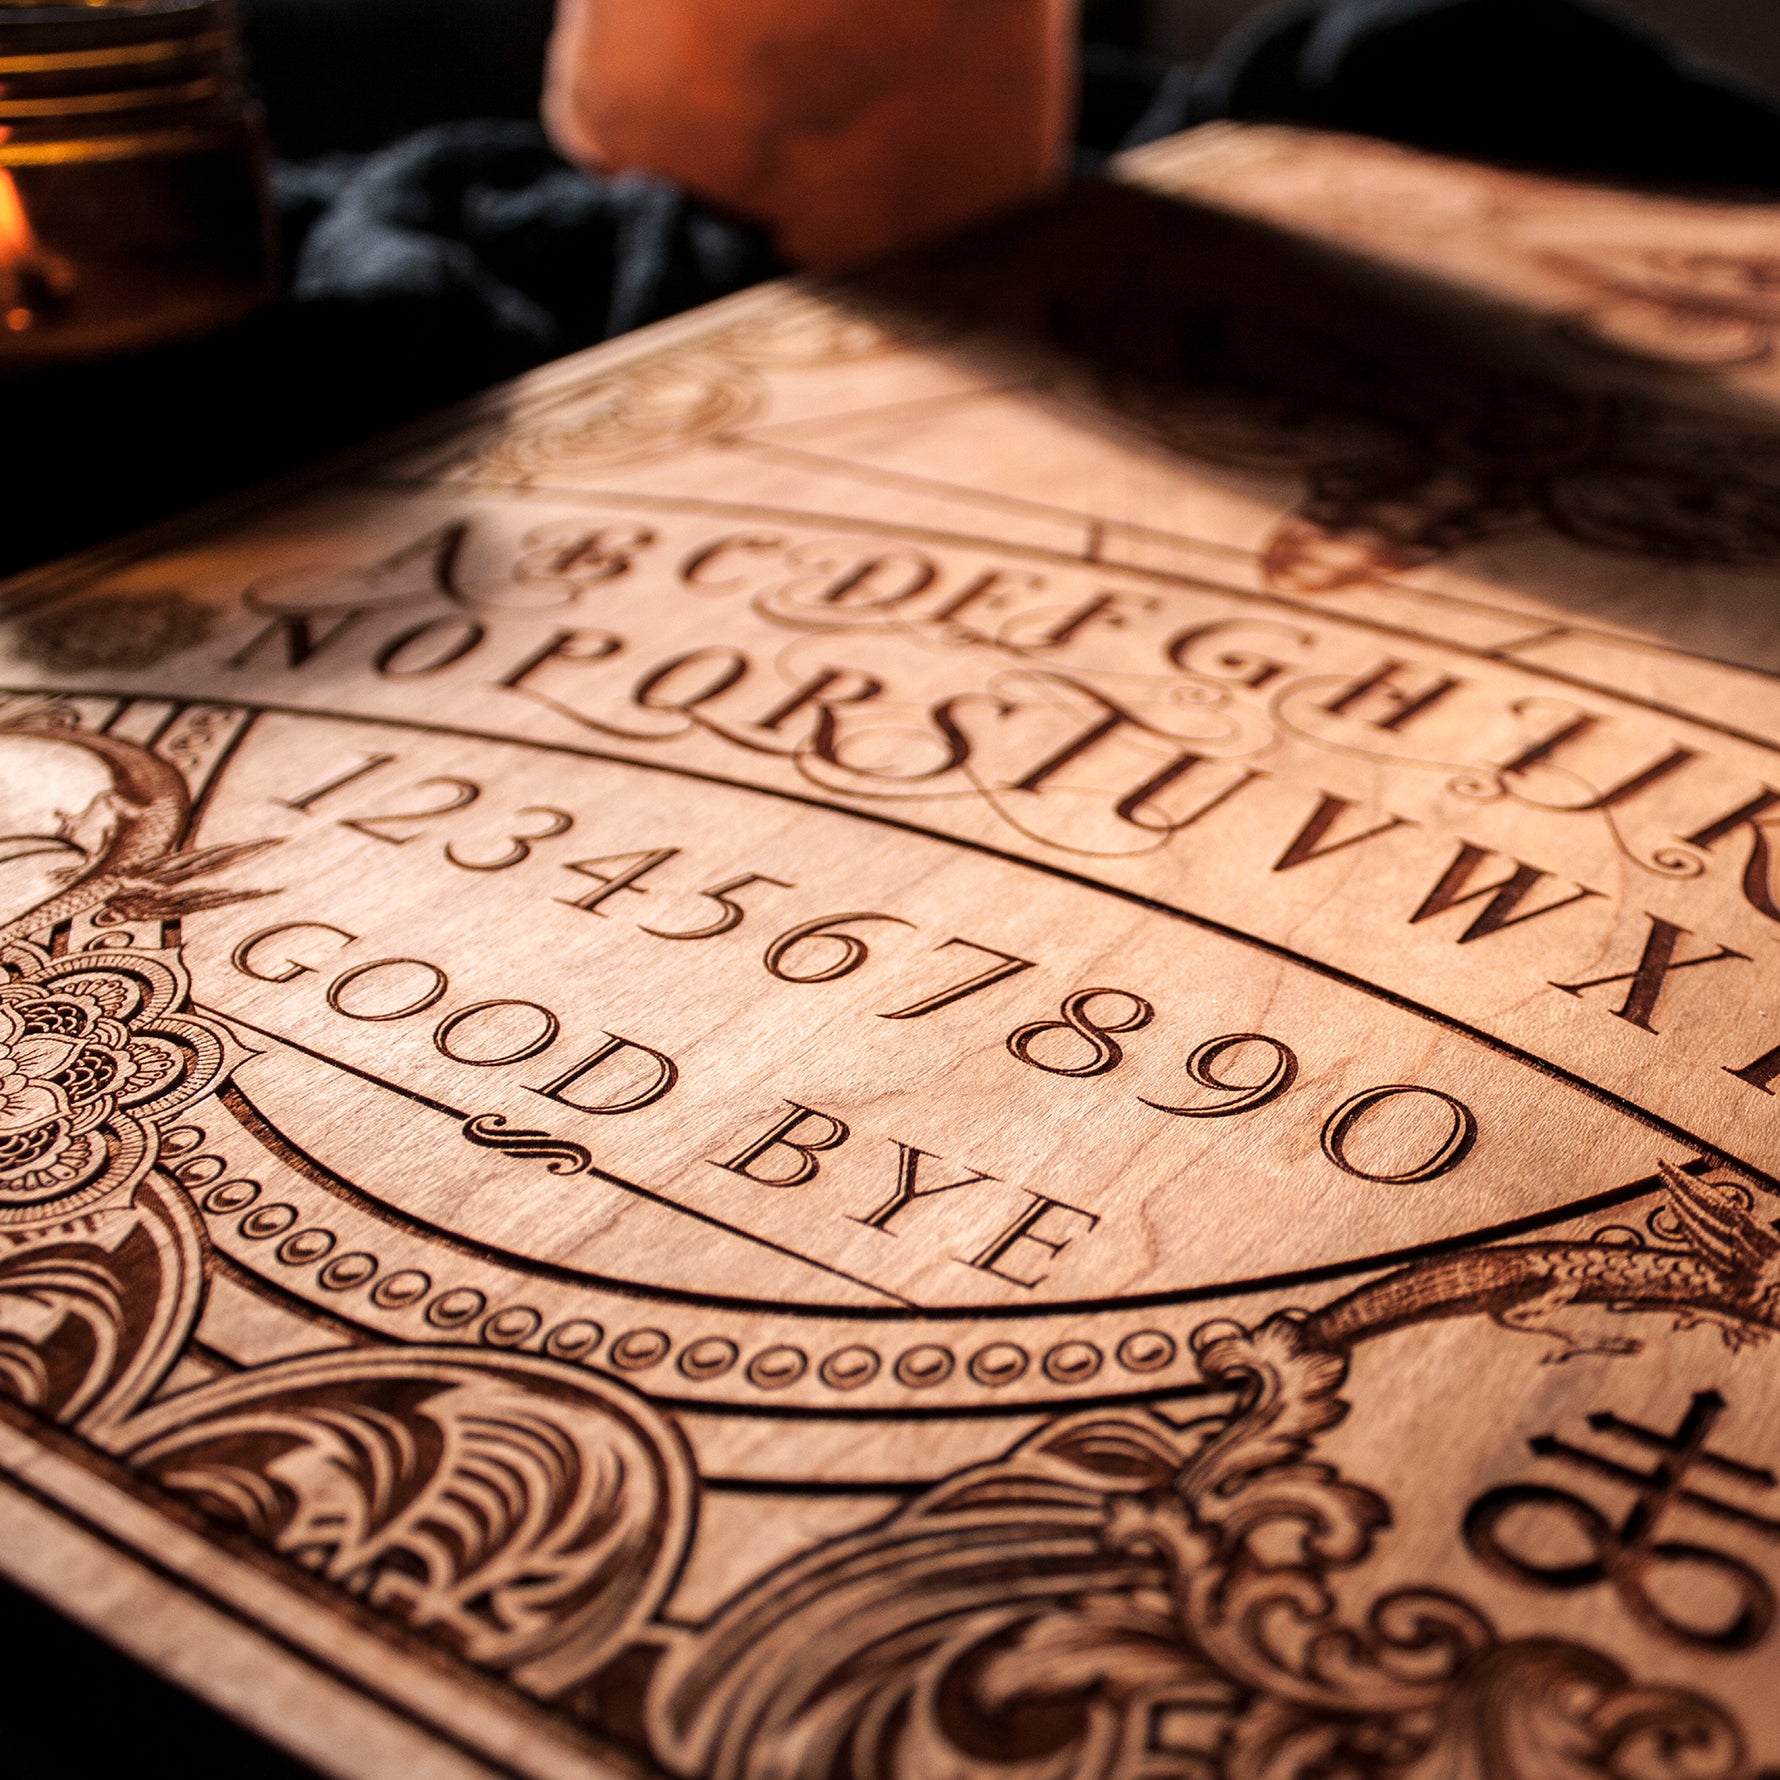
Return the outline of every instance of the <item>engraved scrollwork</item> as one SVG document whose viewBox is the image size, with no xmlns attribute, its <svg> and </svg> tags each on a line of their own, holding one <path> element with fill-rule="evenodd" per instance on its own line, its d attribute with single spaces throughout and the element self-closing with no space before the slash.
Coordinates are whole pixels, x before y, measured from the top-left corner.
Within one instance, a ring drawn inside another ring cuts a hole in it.
<svg viewBox="0 0 1780 1780">
<path fill-rule="evenodd" d="M 298 1356 L 158 1397 L 195 1330 L 203 1298 L 203 1242 L 186 1195 L 158 1170 L 137 1186 L 132 1201 L 43 1226 L 0 1260 L 0 1394 L 81 1434 L 158 1485 L 417 1632 L 547 1698 L 575 1685 L 634 1639 L 660 1604 L 684 1553 L 692 1514 L 693 1466 L 675 1429 L 634 1392 L 552 1358 L 488 1350 L 394 1346 Z"/>
<path fill-rule="evenodd" d="M 1342 1419 L 1347 1358 L 1289 1312 L 1255 1329 L 1207 1324 L 1194 1341 L 1207 1381 L 1235 1393 L 1232 1412 L 1181 1428 L 1147 1412 L 1087 1413 L 1055 1421 L 996 1461 L 959 1473 L 878 1525 L 819 1547 L 770 1574 L 665 1657 L 650 1692 L 650 1720 L 657 1752 L 678 1773 L 710 1780 L 909 1780 L 932 1774 L 1048 1780 L 1211 1780 L 1319 1780 L 1485 1772 L 1504 1780 L 1542 1780 L 1556 1772 L 1732 1779 L 1748 1772 L 1742 1735 L 1730 1714 L 1698 1694 L 1640 1685 L 1608 1657 L 1560 1638 L 1504 1639 L 1473 1606 L 1443 1590 L 1395 1589 L 1352 1617 L 1340 1579 L 1366 1562 L 1391 1519 L 1383 1498 L 1314 1455 L 1318 1437 Z"/>
<path fill-rule="evenodd" d="M 682 1557 L 692 1514 L 693 1468 L 674 1427 L 631 1390 L 554 1359 L 500 1350 L 393 1346 L 298 1356 L 160 1396 L 195 1331 L 204 1295 L 204 1247 L 192 1205 L 159 1170 L 138 1185 L 130 1201 L 27 1231 L 0 1261 L 0 1395 L 73 1430 L 156 1484 L 421 1634 L 547 1698 L 575 1685 L 635 1637 L 659 1605 Z"/>
<path fill-rule="evenodd" d="M 1688 247 L 1603 243 L 1541 254 L 1545 266 L 1581 286 L 1587 294 L 1582 309 L 1562 325 L 1571 337 L 1611 352 L 1687 367 L 1728 367 L 1760 362 L 1772 354 L 1775 324 L 1780 315 L 1780 259 L 1764 254 L 1711 252 Z"/>
<path fill-rule="evenodd" d="M 779 295 L 773 303 L 677 347 L 631 360 L 584 382 L 550 404 L 536 418 L 487 441 L 471 474 L 520 484 L 650 458 L 725 434 L 762 412 L 767 394 L 761 372 L 851 361 L 933 338 L 937 325 L 913 313 L 896 310 L 869 291 L 854 288 L 825 295 L 819 288 Z"/>
<path fill-rule="evenodd" d="M 493 439 L 476 467 L 477 475 L 523 483 L 643 459 L 690 444 L 741 423 L 755 410 L 760 396 L 750 380 L 724 366 L 690 355 L 660 354 L 618 367 L 587 383 L 532 424 Z"/>
<path fill-rule="evenodd" d="M 155 1389 L 180 1355 L 195 1323 L 202 1294 L 202 1240 L 194 1213 L 182 1194 L 153 1176 L 139 1186 L 129 1207 L 82 1213 L 21 1238 L 21 1245 L 0 1258 L 0 1393 L 48 1419 L 70 1426 L 101 1443 Z"/>
<path fill-rule="evenodd" d="M 962 1473 L 879 1527 L 817 1549 L 735 1602 L 694 1642 L 672 1652 L 657 1677 L 651 1705 L 657 1750 L 677 1772 L 710 1777 L 1009 1773 L 1106 1774 L 1122 1738 L 1122 1695 L 1129 1686 L 1190 1668 L 1172 1648 L 1170 1615 L 1155 1561 L 1106 1540 L 1107 1500 L 1113 1492 L 1163 1488 L 1184 1456 L 1171 1430 L 1150 1418 L 1087 1415 L 1056 1422 L 1001 1461 Z M 967 1704 L 981 1736 L 1022 1765 L 1002 1768 L 984 1751 L 975 1762 L 948 1729 L 951 1702 Z M 1024 1671 L 1064 1677 L 1061 1725 L 1029 1698 Z M 1024 1730 L 1003 1709 L 1024 1705 Z M 1028 1747 L 1035 1724 L 1043 1747 Z"/>
<path fill-rule="evenodd" d="M 690 1512 L 690 1464 L 672 1427 L 631 1391 L 532 1356 L 396 1347 L 298 1357 L 179 1394 L 137 1415 L 124 1433 L 122 1456 L 146 1476 L 375 1607 L 535 1692 L 551 1696 L 586 1675 L 634 1635 L 659 1602 L 680 1558 Z"/>
<path fill-rule="evenodd" d="M 1312 596 L 1410 570 L 1500 534 L 1540 527 L 1598 549 L 1659 560 L 1717 564 L 1771 564 L 1780 554 L 1780 486 L 1775 435 L 1751 430 L 1730 436 L 1635 395 L 1585 391 L 1456 359 L 1440 362 L 1380 343 L 1370 350 L 1288 321 L 1201 315 L 1192 327 L 1165 316 L 1109 316 L 1088 305 L 1059 319 L 1061 344 L 1137 336 L 1161 362 L 1108 366 L 1101 376 L 1100 398 L 1164 448 L 1204 462 L 1303 477 L 1303 493 L 1261 550 L 1261 570 L 1270 586 Z M 1772 315 L 1697 303 L 1687 314 L 1743 341 L 1753 326 L 1765 341 Z M 1640 294 L 1641 311 L 1673 318 L 1681 311 L 1666 287 L 1660 305 Z"/>
</svg>

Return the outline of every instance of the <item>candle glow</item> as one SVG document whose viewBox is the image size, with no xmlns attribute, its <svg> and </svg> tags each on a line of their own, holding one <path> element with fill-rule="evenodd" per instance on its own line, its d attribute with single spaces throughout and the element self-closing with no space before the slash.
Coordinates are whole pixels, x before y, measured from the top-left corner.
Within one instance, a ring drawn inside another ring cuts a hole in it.
<svg viewBox="0 0 1780 1780">
<path fill-rule="evenodd" d="M 44 246 L 34 230 L 13 173 L 0 166 L 0 325 L 17 334 L 33 328 L 45 307 L 68 297 L 78 280 L 71 264 Z"/>
</svg>

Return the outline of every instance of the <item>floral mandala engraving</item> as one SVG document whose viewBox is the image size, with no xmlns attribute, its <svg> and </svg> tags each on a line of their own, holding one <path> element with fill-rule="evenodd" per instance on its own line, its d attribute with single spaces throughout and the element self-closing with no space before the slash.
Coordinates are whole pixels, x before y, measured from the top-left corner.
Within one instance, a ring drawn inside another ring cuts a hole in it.
<svg viewBox="0 0 1780 1780">
<path fill-rule="evenodd" d="M 237 1061 L 248 1054 L 220 1023 L 184 1009 L 190 985 L 177 951 L 110 949 L 54 958 L 34 945 L 15 943 L 0 949 L 0 1193 L 0 1224 L 32 1219 L 51 1209 L 58 1216 L 112 1194 L 122 1195 L 142 1180 L 157 1159 L 161 1130 L 175 1115 L 222 1084 Z"/>
</svg>

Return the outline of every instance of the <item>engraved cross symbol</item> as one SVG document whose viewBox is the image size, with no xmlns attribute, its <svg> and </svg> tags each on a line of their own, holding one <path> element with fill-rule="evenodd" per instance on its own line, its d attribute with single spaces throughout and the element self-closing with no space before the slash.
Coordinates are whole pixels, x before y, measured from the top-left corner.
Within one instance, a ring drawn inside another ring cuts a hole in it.
<svg viewBox="0 0 1780 1780">
<path fill-rule="evenodd" d="M 1665 1432 L 1602 1410 L 1587 1417 L 1594 1434 L 1657 1455 L 1646 1468 L 1546 1433 L 1528 1441 L 1533 1453 L 1632 1490 L 1632 1504 L 1616 1525 L 1590 1501 L 1569 1490 L 1533 1483 L 1511 1483 L 1486 1492 L 1473 1503 L 1464 1521 L 1465 1544 L 1487 1568 L 1542 1589 L 1569 1592 L 1607 1581 L 1640 1624 L 1682 1643 L 1721 1652 L 1749 1649 L 1767 1635 L 1775 1615 L 1775 1593 L 1764 1577 L 1743 1560 L 1711 1546 L 1657 1537 L 1665 1520 L 1682 1505 L 1780 1542 L 1780 1518 L 1763 1515 L 1689 1481 L 1704 1472 L 1765 1493 L 1780 1485 L 1774 1471 L 1714 1451 L 1706 1444 L 1728 1404 L 1716 1390 L 1696 1393 L 1675 1429 Z M 1580 1562 L 1547 1561 L 1528 1548 L 1539 1516 L 1579 1534 L 1590 1555 Z M 1681 1611 L 1704 1593 L 1704 1617 Z"/>
</svg>

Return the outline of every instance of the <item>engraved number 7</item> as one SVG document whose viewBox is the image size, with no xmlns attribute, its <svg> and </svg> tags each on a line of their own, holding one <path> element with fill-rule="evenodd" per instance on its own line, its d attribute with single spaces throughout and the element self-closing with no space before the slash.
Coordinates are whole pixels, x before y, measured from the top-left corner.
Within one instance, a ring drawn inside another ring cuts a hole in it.
<svg viewBox="0 0 1780 1780">
<path fill-rule="evenodd" d="M 938 952 L 952 946 L 964 946 L 1001 961 L 986 970 L 908 1006 L 879 1016 L 888 1019 L 911 1019 L 932 1013 L 1034 967 L 1034 962 L 955 936 L 933 949 Z"/>
<path fill-rule="evenodd" d="M 691 930 L 673 931 L 643 927 L 639 929 L 654 936 L 675 940 L 690 940 L 714 937 L 734 930 L 743 921 L 745 912 L 741 905 L 732 899 L 732 893 L 756 884 L 768 884 L 784 888 L 795 888 L 792 884 L 762 874 L 745 873 L 698 893 L 718 903 L 723 912 L 711 924 Z"/>
</svg>

